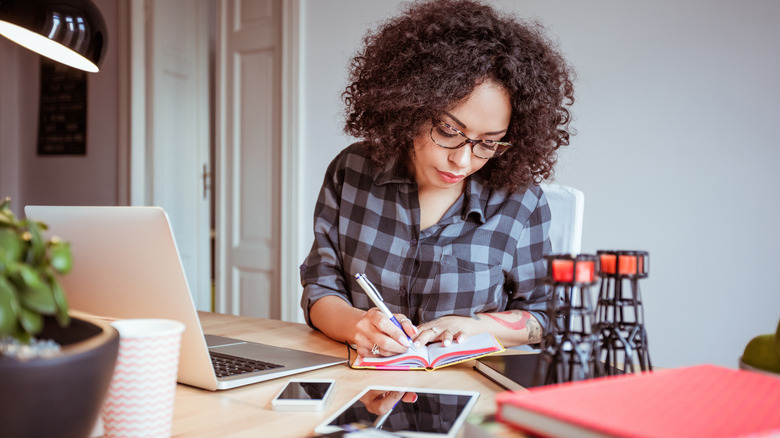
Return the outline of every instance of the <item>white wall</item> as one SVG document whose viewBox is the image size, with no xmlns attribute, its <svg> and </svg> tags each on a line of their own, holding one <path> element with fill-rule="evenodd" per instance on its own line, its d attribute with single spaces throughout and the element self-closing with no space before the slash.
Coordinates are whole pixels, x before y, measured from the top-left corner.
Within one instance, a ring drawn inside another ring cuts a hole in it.
<svg viewBox="0 0 780 438">
<path fill-rule="evenodd" d="M 756 334 L 774 332 L 780 317 L 780 301 L 774 257 L 780 242 L 778 197 L 780 152 L 773 127 L 780 118 L 780 57 L 776 46 L 780 38 L 780 3 L 772 0 L 752 0 L 741 2 L 703 0 L 642 2 L 509 0 L 495 3 L 526 17 L 541 19 L 577 71 L 574 125 L 579 133 L 561 154 L 556 181 L 583 189 L 586 196 L 583 252 L 592 253 L 599 249 L 630 249 L 650 251 L 650 277 L 642 284 L 651 357 L 655 365 L 671 367 L 709 362 L 733 368 L 747 341 Z M 352 141 L 341 133 L 343 106 L 339 97 L 346 82 L 346 63 L 359 45 L 365 29 L 395 12 L 399 1 L 302 0 L 302 44 L 301 137 L 303 168 L 301 174 L 301 261 L 311 245 L 311 216 L 325 168 L 335 154 Z"/>
</svg>

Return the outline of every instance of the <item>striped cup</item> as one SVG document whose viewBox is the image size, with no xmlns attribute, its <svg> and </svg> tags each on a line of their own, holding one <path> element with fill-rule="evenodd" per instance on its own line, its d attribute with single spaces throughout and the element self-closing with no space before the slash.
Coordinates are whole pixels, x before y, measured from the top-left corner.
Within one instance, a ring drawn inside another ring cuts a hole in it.
<svg viewBox="0 0 780 438">
<path fill-rule="evenodd" d="M 113 376 L 101 414 L 106 438 L 133 437 L 170 437 L 178 369 L 181 336 L 185 326 L 177 321 L 161 319 L 127 319 L 113 322 L 112 326 L 120 333 L 120 343 L 118 356 Z"/>
</svg>

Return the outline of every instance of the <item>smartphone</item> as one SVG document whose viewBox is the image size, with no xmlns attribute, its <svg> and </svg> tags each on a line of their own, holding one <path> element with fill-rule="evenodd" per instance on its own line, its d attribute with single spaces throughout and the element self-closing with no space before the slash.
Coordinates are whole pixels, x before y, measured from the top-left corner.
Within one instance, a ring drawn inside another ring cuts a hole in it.
<svg viewBox="0 0 780 438">
<path fill-rule="evenodd" d="M 331 379 L 290 379 L 272 401 L 272 407 L 276 410 L 322 410 L 335 386 L 335 380 Z"/>
</svg>

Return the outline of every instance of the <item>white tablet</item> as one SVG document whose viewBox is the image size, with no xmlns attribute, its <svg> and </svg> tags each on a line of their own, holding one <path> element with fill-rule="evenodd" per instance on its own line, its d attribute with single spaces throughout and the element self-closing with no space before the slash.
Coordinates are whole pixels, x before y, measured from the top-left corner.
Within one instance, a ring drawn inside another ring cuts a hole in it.
<svg viewBox="0 0 780 438">
<path fill-rule="evenodd" d="M 383 386 L 369 386 L 343 407 L 316 428 L 315 432 L 322 434 L 346 430 L 357 430 L 370 427 L 408 437 L 455 437 L 479 397 L 479 393 L 475 391 L 452 390 Z"/>
</svg>

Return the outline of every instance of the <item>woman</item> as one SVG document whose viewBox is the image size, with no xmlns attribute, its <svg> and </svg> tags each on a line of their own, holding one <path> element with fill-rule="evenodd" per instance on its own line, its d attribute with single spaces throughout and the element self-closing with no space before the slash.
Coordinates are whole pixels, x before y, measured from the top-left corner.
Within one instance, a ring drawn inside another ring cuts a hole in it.
<svg viewBox="0 0 780 438">
<path fill-rule="evenodd" d="M 548 319 L 544 312 L 549 292 L 543 283 L 546 271 L 543 255 L 551 250 L 548 235 L 550 212 L 545 196 L 537 184 L 551 176 L 559 147 L 569 144 L 569 107 L 573 102 L 572 77 L 566 62 L 542 33 L 540 27 L 505 16 L 486 5 L 468 0 L 435 0 L 415 3 L 364 38 L 364 46 L 351 62 L 350 83 L 343 95 L 347 108 L 345 132 L 363 140 L 344 149 L 329 165 L 315 210 L 313 248 L 301 267 L 302 305 L 308 324 L 335 340 L 349 343 L 363 356 L 386 356 L 405 352 L 412 341 L 415 347 L 439 340 L 446 345 L 477 333 L 492 332 L 506 346 L 538 343 Z M 373 282 L 404 329 L 398 328 L 372 304 L 354 278 L 360 272 Z"/>
</svg>

